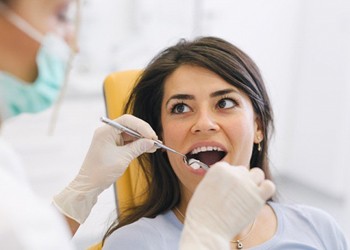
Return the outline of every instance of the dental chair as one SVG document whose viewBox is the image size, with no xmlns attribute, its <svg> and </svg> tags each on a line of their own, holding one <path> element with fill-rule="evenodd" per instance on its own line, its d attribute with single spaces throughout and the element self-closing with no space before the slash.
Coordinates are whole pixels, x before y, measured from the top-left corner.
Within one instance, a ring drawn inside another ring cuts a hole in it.
<svg viewBox="0 0 350 250">
<path fill-rule="evenodd" d="M 108 75 L 103 84 L 103 90 L 107 117 L 111 119 L 115 119 L 123 114 L 123 109 L 132 88 L 143 70 L 130 70 L 128 71 L 116 72 Z M 139 167 L 137 160 L 134 160 L 129 166 L 122 177 L 120 177 L 114 185 L 116 206 L 118 214 L 126 212 L 127 208 L 137 204 L 142 201 L 142 196 L 146 189 L 146 182 L 142 172 Z M 98 250 L 102 249 L 101 242 L 89 248 L 89 250 Z"/>
<path fill-rule="evenodd" d="M 127 71 L 118 72 L 110 74 L 105 80 L 103 88 L 106 110 L 108 118 L 114 119 L 122 115 L 125 104 L 132 88 L 135 84 L 142 71 L 140 70 L 131 70 Z M 141 200 L 142 194 L 146 187 L 146 183 L 138 164 L 137 160 L 134 160 L 130 165 L 122 177 L 118 179 L 115 185 L 116 199 L 116 204 L 118 213 L 124 212 L 130 206 L 138 204 Z"/>
</svg>

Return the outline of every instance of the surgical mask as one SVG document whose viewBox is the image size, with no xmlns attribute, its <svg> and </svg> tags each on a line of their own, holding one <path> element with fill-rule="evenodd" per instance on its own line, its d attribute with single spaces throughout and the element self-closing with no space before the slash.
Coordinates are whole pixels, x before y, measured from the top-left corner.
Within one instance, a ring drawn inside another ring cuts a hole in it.
<svg viewBox="0 0 350 250">
<path fill-rule="evenodd" d="M 5 17 L 12 23 L 32 38 L 41 43 L 41 46 L 38 52 L 36 61 L 38 69 L 38 78 L 32 83 L 27 83 L 16 77 L 5 72 L 0 72 L 0 116 L 4 119 L 16 116 L 22 113 L 34 113 L 42 111 L 51 106 L 58 97 L 66 75 L 67 67 L 70 56 L 71 50 L 65 41 L 60 37 L 54 34 L 48 34 L 44 36 L 25 21 L 6 7 L 6 13 Z M 3 4 L 0 4 L 0 9 L 4 9 Z"/>
</svg>

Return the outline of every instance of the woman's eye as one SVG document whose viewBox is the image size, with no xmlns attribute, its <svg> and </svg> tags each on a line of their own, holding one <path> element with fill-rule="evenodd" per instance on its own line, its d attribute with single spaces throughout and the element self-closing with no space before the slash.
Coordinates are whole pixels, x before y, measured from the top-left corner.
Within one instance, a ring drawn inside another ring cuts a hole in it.
<svg viewBox="0 0 350 250">
<path fill-rule="evenodd" d="M 234 100 L 227 98 L 223 98 L 225 99 L 222 99 L 217 103 L 217 107 L 220 109 L 227 109 L 235 107 L 237 104 Z"/>
<path fill-rule="evenodd" d="M 190 111 L 189 107 L 186 104 L 182 103 L 178 103 L 180 104 L 176 104 L 172 107 L 171 112 L 172 113 L 178 114 L 185 113 Z"/>
</svg>

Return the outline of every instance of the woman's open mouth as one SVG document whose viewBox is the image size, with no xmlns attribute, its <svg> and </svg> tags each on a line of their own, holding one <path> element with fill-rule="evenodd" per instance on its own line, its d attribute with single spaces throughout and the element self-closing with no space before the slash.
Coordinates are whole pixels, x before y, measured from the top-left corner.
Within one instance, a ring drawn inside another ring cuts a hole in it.
<svg viewBox="0 0 350 250">
<path fill-rule="evenodd" d="M 195 159 L 200 161 L 204 163 L 209 166 L 212 165 L 221 160 L 226 156 L 227 152 L 222 149 L 222 148 L 214 146 L 202 146 L 197 148 L 186 154 L 187 159 Z"/>
</svg>

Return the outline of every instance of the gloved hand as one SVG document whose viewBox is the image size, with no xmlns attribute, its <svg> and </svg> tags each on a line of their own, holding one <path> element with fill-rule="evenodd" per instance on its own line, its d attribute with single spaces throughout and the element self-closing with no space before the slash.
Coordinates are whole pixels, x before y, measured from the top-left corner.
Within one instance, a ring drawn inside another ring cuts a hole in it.
<svg viewBox="0 0 350 250">
<path fill-rule="evenodd" d="M 187 250 L 195 249 L 199 250 L 230 249 L 230 240 L 248 225 L 254 219 L 265 203 L 275 192 L 275 185 L 270 181 L 265 179 L 263 171 L 257 168 L 250 170 L 244 167 L 234 167 L 225 162 L 218 162 L 209 169 L 205 176 L 196 189 L 191 199 L 187 208 L 186 217 L 180 243 L 180 250 Z"/>
<path fill-rule="evenodd" d="M 116 181 L 124 172 L 133 159 L 146 152 L 155 152 L 157 148 L 151 139 L 157 139 L 157 136 L 149 124 L 140 119 L 130 115 L 124 115 L 114 120 L 117 122 L 138 132 L 145 137 L 150 139 L 137 139 L 126 134 L 108 125 L 104 125 L 96 130 L 93 137 L 92 142 L 82 166 L 76 178 L 60 193 L 54 197 L 53 202 L 60 211 L 67 216 L 82 224 L 86 219 L 97 200 L 98 195 Z"/>
</svg>

